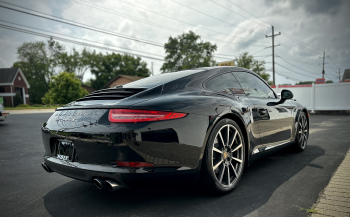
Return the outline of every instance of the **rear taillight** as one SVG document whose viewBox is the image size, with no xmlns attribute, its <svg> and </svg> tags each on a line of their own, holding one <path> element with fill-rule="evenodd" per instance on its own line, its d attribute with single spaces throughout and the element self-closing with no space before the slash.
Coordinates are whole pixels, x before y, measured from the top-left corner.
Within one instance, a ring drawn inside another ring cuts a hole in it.
<svg viewBox="0 0 350 217">
<path fill-rule="evenodd" d="M 151 163 L 145 162 L 130 162 L 118 161 L 115 163 L 119 166 L 124 167 L 153 167 L 155 166 Z"/>
<path fill-rule="evenodd" d="M 182 118 L 186 116 L 188 114 L 182 113 L 158 111 L 140 110 L 124 109 L 111 109 L 109 112 L 109 120 L 110 122 L 123 123 L 131 123 L 144 122 L 153 121 L 168 120 Z"/>
</svg>

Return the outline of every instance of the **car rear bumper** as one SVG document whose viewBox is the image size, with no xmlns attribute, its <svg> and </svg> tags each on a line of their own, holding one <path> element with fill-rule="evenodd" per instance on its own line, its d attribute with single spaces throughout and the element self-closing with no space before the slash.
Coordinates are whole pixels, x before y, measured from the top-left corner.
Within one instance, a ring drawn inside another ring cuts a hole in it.
<svg viewBox="0 0 350 217">
<path fill-rule="evenodd" d="M 154 168 L 150 169 L 144 168 L 126 168 L 116 167 L 104 165 L 82 164 L 77 162 L 68 162 L 58 159 L 54 157 L 45 156 L 44 160 L 49 169 L 62 175 L 75 179 L 88 182 L 92 182 L 93 178 L 111 179 L 116 181 L 122 185 L 128 187 L 134 187 L 141 186 L 158 185 L 162 183 L 176 183 L 184 181 L 190 183 L 195 181 L 198 173 L 196 169 L 190 169 L 181 167 L 179 168 Z"/>
<path fill-rule="evenodd" d="M 1 112 L 0 113 L 0 121 L 4 121 L 10 113 L 5 111 Z"/>
</svg>

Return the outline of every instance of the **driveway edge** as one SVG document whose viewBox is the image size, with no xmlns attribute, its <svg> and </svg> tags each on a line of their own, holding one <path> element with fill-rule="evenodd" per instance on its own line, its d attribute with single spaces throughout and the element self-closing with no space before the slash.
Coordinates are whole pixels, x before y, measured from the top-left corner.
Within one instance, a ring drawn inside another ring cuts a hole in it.
<svg viewBox="0 0 350 217">
<path fill-rule="evenodd" d="M 331 178 L 328 184 L 325 188 L 320 194 L 316 204 L 315 204 L 313 209 L 317 213 L 312 213 L 309 217 L 323 217 L 327 216 L 346 217 L 350 217 L 350 149 L 349 149 L 344 159 Z"/>
</svg>

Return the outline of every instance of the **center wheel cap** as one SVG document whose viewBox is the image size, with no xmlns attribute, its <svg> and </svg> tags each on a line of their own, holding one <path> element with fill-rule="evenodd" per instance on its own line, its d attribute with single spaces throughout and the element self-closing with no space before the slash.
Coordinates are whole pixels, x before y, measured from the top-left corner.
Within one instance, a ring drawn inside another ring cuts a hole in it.
<svg viewBox="0 0 350 217">
<path fill-rule="evenodd" d="M 224 159 L 226 159 L 228 154 L 226 153 L 228 152 L 224 152 L 223 155 Z"/>
</svg>

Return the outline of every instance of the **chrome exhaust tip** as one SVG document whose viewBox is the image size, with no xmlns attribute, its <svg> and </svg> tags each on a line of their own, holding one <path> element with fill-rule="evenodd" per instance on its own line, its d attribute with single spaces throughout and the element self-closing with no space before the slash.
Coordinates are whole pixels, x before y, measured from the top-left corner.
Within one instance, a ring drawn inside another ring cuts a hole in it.
<svg viewBox="0 0 350 217">
<path fill-rule="evenodd" d="M 53 172 L 55 172 L 51 170 L 46 164 L 47 163 L 42 162 L 44 163 L 41 163 L 41 165 L 45 171 L 49 173 Z"/>
<path fill-rule="evenodd" d="M 105 184 L 108 190 L 110 191 L 114 191 L 123 187 L 122 185 L 117 182 L 113 180 L 105 180 Z"/>
<path fill-rule="evenodd" d="M 94 180 L 93 178 L 93 182 L 97 188 L 101 190 L 103 187 L 104 180 L 98 178 L 95 178 Z"/>
</svg>

